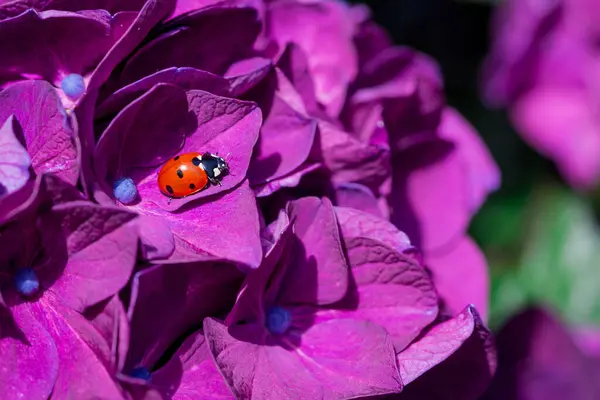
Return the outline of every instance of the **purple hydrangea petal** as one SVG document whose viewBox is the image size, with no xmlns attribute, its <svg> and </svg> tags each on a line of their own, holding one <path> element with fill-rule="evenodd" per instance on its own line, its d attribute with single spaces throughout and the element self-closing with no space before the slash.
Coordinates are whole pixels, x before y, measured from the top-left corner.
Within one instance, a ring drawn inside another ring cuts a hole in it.
<svg viewBox="0 0 600 400">
<path fill-rule="evenodd" d="M 482 319 L 486 321 L 488 312 L 490 284 L 486 259 L 475 243 L 469 237 L 463 237 L 450 251 L 443 254 L 426 256 L 426 264 L 430 271 L 437 291 L 444 302 L 445 307 L 453 314 L 459 313 L 469 304 L 475 305 Z"/>
<path fill-rule="evenodd" d="M 228 83 L 226 79 L 212 73 L 188 67 L 172 67 L 149 75 L 119 89 L 113 93 L 99 105 L 96 112 L 99 117 L 106 117 L 117 113 L 159 83 L 165 83 L 174 85 L 186 90 L 197 89 L 203 90 L 218 95 L 226 95 L 228 92 Z"/>
<path fill-rule="evenodd" d="M 342 183 L 335 186 L 335 204 L 342 207 L 351 208 L 382 218 L 384 217 L 380 209 L 378 200 L 370 189 L 364 185 L 353 183 Z"/>
<path fill-rule="evenodd" d="M 15 17 L 0 21 L 0 36 L 5 37 L 13 37 L 17 40 L 4 40 L 0 45 L 0 52 L 4 55 L 2 66 L 0 70 L 3 76 L 10 76 L 11 71 L 17 71 L 21 74 L 27 74 L 34 75 L 54 83 L 58 88 L 64 77 L 71 73 L 84 75 L 92 69 L 101 59 L 114 43 L 116 39 L 111 36 L 111 17 L 108 12 L 101 10 L 87 11 L 83 13 L 77 13 L 51 10 L 38 12 L 31 9 Z M 22 48 L 27 48 L 28 52 L 23 52 Z M 51 41 L 45 40 L 49 37 L 53 37 Z M 31 58 L 30 54 L 37 54 Z"/>
<path fill-rule="evenodd" d="M 78 156 L 75 134 L 71 125 L 71 120 L 62 106 L 56 91 L 49 83 L 42 81 L 28 81 L 14 84 L 0 93 L 0 120 L 4 121 L 12 114 L 21 125 L 24 142 L 31 159 L 32 167 L 37 174 L 49 172 L 70 183 L 76 183 L 79 175 Z"/>
<path fill-rule="evenodd" d="M 238 97 L 244 95 L 264 80 L 273 70 L 273 64 L 270 60 L 260 57 L 254 57 L 252 58 L 244 59 L 231 65 L 224 75 L 228 81 L 229 85 L 229 93 L 231 96 Z"/>
<path fill-rule="evenodd" d="M 3 355 L 0 366 L 0 385 L 2 389 L 2 395 L 8 398 L 48 398 L 52 392 L 57 376 L 59 368 L 59 358 L 56 346 L 52 338 L 44 328 L 36 319 L 27 303 L 22 304 L 12 307 L 11 311 L 15 325 L 4 319 L 0 310 L 0 351 Z"/>
<path fill-rule="evenodd" d="M 496 400 L 505 398 L 513 393 L 517 393 L 520 397 L 535 400 L 548 399 L 575 398 L 585 400 L 596 399 L 600 391 L 597 383 L 598 369 L 579 349 L 566 326 L 548 310 L 536 306 L 524 310 L 510 319 L 497 335 L 496 341 L 499 359 L 498 370 L 493 381 L 483 399 L 488 400 Z"/>
<path fill-rule="evenodd" d="M 335 207 L 336 214 L 343 239 L 349 239 L 357 237 L 364 237 L 374 239 L 386 244 L 397 251 L 402 252 L 412 248 L 410 240 L 407 236 L 387 220 L 361 211 L 360 210 L 346 207 Z"/>
<path fill-rule="evenodd" d="M 160 388 L 163 393 L 173 400 L 188 400 L 203 399 L 207 400 L 228 399 L 234 400 L 233 395 L 218 370 L 210 354 L 204 335 L 200 332 L 196 332 L 185 340 L 185 341 L 165 366 L 153 373 L 152 379 L 153 385 Z"/>
<path fill-rule="evenodd" d="M 244 181 L 241 185 L 234 189 L 221 195 L 216 199 L 208 199 L 186 207 L 183 214 L 168 212 L 150 202 L 136 210 L 163 218 L 170 228 L 175 240 L 175 252 L 171 255 L 170 260 L 189 261 L 204 259 L 208 256 L 231 260 L 243 266 L 255 268 L 260 264 L 262 253 L 260 238 L 260 229 L 257 206 L 253 192 L 249 187 L 248 182 Z"/>
<path fill-rule="evenodd" d="M 129 342 L 129 323 L 124 306 L 119 297 L 115 295 L 109 299 L 87 309 L 84 315 L 93 326 L 102 336 L 111 349 L 111 354 L 110 365 L 119 370 L 123 368 L 126 358 Z"/>
<path fill-rule="evenodd" d="M 19 124 L 15 119 L 13 115 L 10 115 L 0 128 L 0 196 L 12 193 L 23 187 L 30 177 L 29 168 L 31 164 L 31 160 L 27 151 L 22 145 L 15 134 L 15 131 L 19 132 L 21 128 Z"/>
<path fill-rule="evenodd" d="M 360 141 L 352 135 L 325 121 L 319 121 L 319 138 L 324 165 L 333 173 L 332 182 L 337 183 L 345 183 L 350 182 L 361 183 L 371 187 L 378 187 L 390 173 L 389 166 L 390 151 L 386 146 L 374 145 Z"/>
<path fill-rule="evenodd" d="M 199 11 L 177 20 L 176 29 L 169 31 L 140 49 L 125 65 L 122 75 L 122 82 L 127 84 L 158 71 L 175 66 L 180 67 L 189 67 L 218 74 L 223 74 L 231 62 L 244 56 L 249 52 L 260 29 L 260 24 L 257 19 L 256 9 L 248 8 L 219 6 Z M 180 50 L 194 47 L 194 52 Z M 234 25 L 239 29 L 230 29 Z M 206 40 L 207 36 L 214 39 Z"/>
<path fill-rule="evenodd" d="M 275 2 L 271 4 L 267 11 L 268 18 L 267 22 L 271 35 L 282 48 L 291 42 L 295 43 L 304 50 L 314 81 L 316 96 L 320 103 L 324 105 L 329 115 L 337 116 L 343 105 L 349 83 L 356 77 L 358 68 L 357 55 L 351 40 L 356 26 L 351 19 L 347 18 L 348 6 L 342 2 L 330 1 L 320 2 Z"/>
<path fill-rule="evenodd" d="M 3 19 L 16 16 L 31 8 L 39 11 L 46 10 L 79 11 L 83 9 L 90 10 L 97 10 L 101 9 L 113 13 L 120 11 L 138 11 L 144 4 L 147 0 L 86 0 L 84 4 L 78 0 L 32 0 L 18 1 L 4 1 L 0 6 L 0 19 Z"/>
<path fill-rule="evenodd" d="M 468 178 L 467 198 L 469 207 L 472 212 L 476 212 L 484 202 L 488 194 L 498 189 L 500 185 L 500 173 L 499 169 L 485 145 L 476 131 L 455 109 L 447 106 L 442 115 L 441 125 L 438 130 L 440 137 L 450 140 L 455 144 L 460 155 L 462 164 Z"/>
<path fill-rule="evenodd" d="M 186 0 L 182 1 L 178 1 L 174 10 L 170 18 L 175 18 L 184 14 L 205 8 L 219 3 L 224 0 Z"/>
<path fill-rule="evenodd" d="M 302 49 L 292 41 L 287 46 L 277 62 L 277 66 L 287 78 L 302 100 L 307 110 L 314 114 L 319 113 L 319 107 L 315 93 L 315 87 L 306 55 Z"/>
<path fill-rule="evenodd" d="M 157 265 L 136 274 L 133 281 L 132 298 L 129 310 L 129 316 L 131 323 L 131 342 L 129 348 L 127 368 L 131 368 L 138 364 L 151 368 L 172 342 L 192 328 L 199 325 L 206 316 L 225 314 L 234 303 L 238 289 L 243 279 L 243 274 L 233 266 L 222 262 L 203 262 L 201 263 L 171 264 Z"/>
<path fill-rule="evenodd" d="M 438 298 L 433 284 L 426 270 L 413 259 L 376 240 L 362 237 L 344 239 L 349 263 L 352 270 L 352 287 L 343 300 L 334 306 L 332 310 L 325 310 L 318 312 L 317 320 L 328 320 L 334 318 L 348 318 L 371 321 L 386 329 L 390 335 L 397 350 L 403 349 L 420 334 L 425 327 L 435 320 L 438 313 Z"/>
<path fill-rule="evenodd" d="M 52 290 L 63 302 L 74 309 L 82 311 L 87 307 L 112 296 L 125 286 L 129 279 L 136 260 L 138 236 L 138 227 L 134 220 L 136 215 L 125 210 L 100 206 L 82 201 L 58 205 L 53 208 L 53 213 L 59 218 L 67 242 L 68 262 L 59 279 L 53 283 Z"/>
<path fill-rule="evenodd" d="M 281 267 L 279 272 L 282 276 L 280 286 L 271 285 L 271 296 L 276 295 L 276 302 L 281 305 L 290 304 L 308 304 L 321 305 L 330 304 L 340 300 L 346 294 L 348 281 L 348 267 L 343 251 L 334 209 L 330 201 L 326 198 L 307 197 L 291 202 L 288 206 L 288 213 L 297 239 L 292 244 L 290 263 L 287 267 Z"/>
<path fill-rule="evenodd" d="M 139 215 L 138 220 L 140 227 L 140 235 L 142 250 L 144 259 L 148 260 L 159 259 L 165 259 L 171 256 L 175 249 L 175 240 L 168 224 L 160 217 L 149 215 Z"/>
<path fill-rule="evenodd" d="M 410 400 L 424 399 L 443 400 L 466 400 L 478 398 L 488 386 L 496 370 L 496 353 L 491 334 L 483 324 L 476 311 L 473 307 L 469 307 L 452 319 L 440 323 L 434 326 L 422 337 L 406 349 L 398 354 L 398 361 L 402 380 L 405 386 L 402 396 Z"/>
<path fill-rule="evenodd" d="M 348 398 L 399 392 L 402 386 L 393 354 L 393 346 L 390 339 L 382 328 L 368 322 L 349 320 L 333 320 L 313 326 L 303 333 L 301 346 L 291 351 L 280 346 L 262 346 L 251 340 L 256 325 L 245 325 L 229 328 L 214 319 L 209 318 L 204 321 L 204 329 L 209 348 L 223 376 L 237 398 L 247 398 L 254 397 L 266 399 L 292 398 L 299 399 L 332 398 Z"/>
<path fill-rule="evenodd" d="M 547 85 L 538 87 L 521 96 L 513 105 L 511 109 L 511 117 L 517 129 L 524 139 L 533 146 L 542 154 L 552 159 L 557 163 L 561 173 L 573 186 L 580 188 L 588 188 L 600 181 L 600 138 L 597 133 L 600 125 L 594 112 L 590 105 L 589 94 L 577 87 L 570 88 L 558 86 Z"/>
<path fill-rule="evenodd" d="M 291 108 L 279 95 L 275 94 L 272 106 L 261 129 L 260 136 L 250 168 L 248 173 L 252 186 L 259 186 L 279 179 L 291 173 L 302 165 L 310 155 L 315 138 L 317 126 L 316 121 L 306 117 Z"/>
<path fill-rule="evenodd" d="M 59 363 L 58 375 L 51 395 L 61 398 L 80 398 L 84 395 L 93 397 L 121 399 L 122 395 L 120 390 L 109 369 L 109 362 L 111 355 L 110 348 L 98 331 L 80 314 L 64 306 L 60 300 L 51 294 L 46 294 L 43 298 L 31 306 L 32 313 L 48 332 L 57 347 Z"/>
<path fill-rule="evenodd" d="M 283 188 L 292 188 L 298 186 L 303 177 L 308 174 L 321 168 L 321 164 L 317 163 L 310 163 L 302 166 L 288 175 L 282 177 L 276 180 L 258 186 L 254 188 L 257 197 L 266 197 L 278 191 Z"/>
<path fill-rule="evenodd" d="M 261 264 L 259 268 L 248 272 L 234 306 L 231 311 L 227 316 L 226 323 L 230 325 L 241 321 L 256 320 L 262 321 L 264 319 L 263 306 L 263 297 L 269 283 L 274 284 L 271 280 L 278 268 L 278 264 L 282 258 L 286 250 L 290 245 L 293 233 L 293 227 L 286 212 L 281 210 L 277 220 L 268 227 L 272 235 L 270 239 L 272 243 L 268 248 Z"/>
<path fill-rule="evenodd" d="M 412 146 L 393 158 L 393 182 L 390 203 L 392 210 L 391 221 L 405 232 L 416 246 L 426 252 L 438 249 L 463 235 L 470 221 L 471 213 L 468 195 L 469 184 L 458 152 L 454 143 L 440 139 L 432 139 Z"/>
</svg>

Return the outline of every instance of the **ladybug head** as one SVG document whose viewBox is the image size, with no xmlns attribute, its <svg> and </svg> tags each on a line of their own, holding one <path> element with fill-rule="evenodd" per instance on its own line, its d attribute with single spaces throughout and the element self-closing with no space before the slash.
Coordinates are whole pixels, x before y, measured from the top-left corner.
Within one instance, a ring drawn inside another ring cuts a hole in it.
<svg viewBox="0 0 600 400">
<path fill-rule="evenodd" d="M 225 159 L 217 155 L 209 153 L 202 154 L 202 165 L 205 171 L 206 171 L 211 182 L 218 184 L 221 178 L 229 172 L 229 167 Z"/>
</svg>

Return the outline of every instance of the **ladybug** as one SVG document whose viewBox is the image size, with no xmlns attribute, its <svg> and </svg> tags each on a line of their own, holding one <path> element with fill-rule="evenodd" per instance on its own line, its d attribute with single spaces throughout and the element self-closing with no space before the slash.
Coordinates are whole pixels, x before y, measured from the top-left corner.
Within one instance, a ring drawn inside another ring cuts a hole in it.
<svg viewBox="0 0 600 400">
<path fill-rule="evenodd" d="M 196 193 L 206 188 L 209 183 L 215 185 L 221 185 L 221 178 L 229 171 L 229 167 L 226 161 L 222 158 L 218 156 L 207 152 L 202 154 L 195 152 L 188 153 L 176 156 L 165 163 L 159 172 L 158 177 L 158 185 L 161 193 L 172 198 L 182 198 Z"/>
</svg>

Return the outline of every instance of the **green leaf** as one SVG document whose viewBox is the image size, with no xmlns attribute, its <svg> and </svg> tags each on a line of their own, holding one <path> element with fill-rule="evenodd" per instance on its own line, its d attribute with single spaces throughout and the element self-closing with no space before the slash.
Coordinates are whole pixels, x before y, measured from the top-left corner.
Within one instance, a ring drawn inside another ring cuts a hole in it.
<svg viewBox="0 0 600 400">
<path fill-rule="evenodd" d="M 492 278 L 491 322 L 495 327 L 510 314 L 528 303 L 540 303 L 549 305 L 559 311 L 567 321 L 577 324 L 600 323 L 600 233 L 591 204 L 584 198 L 555 183 L 541 185 L 535 190 L 522 215 L 522 236 L 521 251 L 507 263 L 505 258 L 489 255 Z"/>
</svg>

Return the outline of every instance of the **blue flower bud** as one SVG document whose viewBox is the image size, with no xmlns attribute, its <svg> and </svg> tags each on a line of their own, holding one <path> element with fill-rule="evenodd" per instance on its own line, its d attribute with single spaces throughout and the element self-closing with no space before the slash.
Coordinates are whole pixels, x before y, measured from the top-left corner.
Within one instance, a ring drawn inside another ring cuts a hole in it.
<svg viewBox="0 0 600 400">
<path fill-rule="evenodd" d="M 137 188 L 135 184 L 131 178 L 120 178 L 114 182 L 113 187 L 113 191 L 115 198 L 124 204 L 129 204 L 135 201 L 137 197 L 138 193 Z"/>
<path fill-rule="evenodd" d="M 152 376 L 151 377 L 151 373 L 147 368 L 143 367 L 137 367 L 133 369 L 132 369 L 129 375 L 132 377 L 145 380 L 146 381 L 150 381 Z"/>
<path fill-rule="evenodd" d="M 37 275 L 33 269 L 29 268 L 21 268 L 14 276 L 14 282 L 16 290 L 23 295 L 30 296 L 36 293 L 39 289 L 40 284 Z"/>
<path fill-rule="evenodd" d="M 61 87 L 66 96 L 73 100 L 75 100 L 82 96 L 86 89 L 84 78 L 78 74 L 70 74 L 63 78 L 61 83 Z"/>
<path fill-rule="evenodd" d="M 279 335 L 285 333 L 289 329 L 292 319 L 291 314 L 287 309 L 280 307 L 276 306 L 270 308 L 267 312 L 266 316 L 267 322 L 266 320 L 267 329 L 273 334 Z"/>
</svg>

